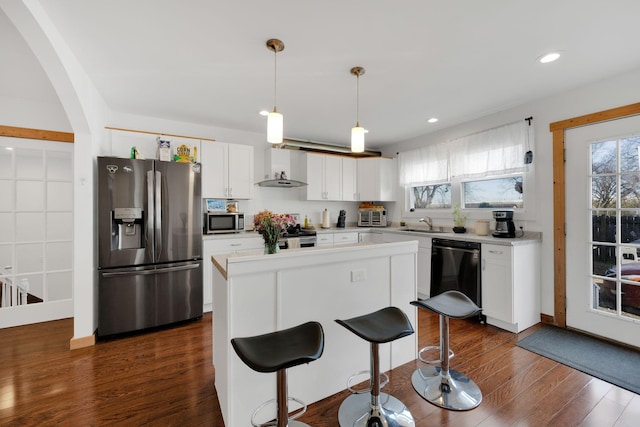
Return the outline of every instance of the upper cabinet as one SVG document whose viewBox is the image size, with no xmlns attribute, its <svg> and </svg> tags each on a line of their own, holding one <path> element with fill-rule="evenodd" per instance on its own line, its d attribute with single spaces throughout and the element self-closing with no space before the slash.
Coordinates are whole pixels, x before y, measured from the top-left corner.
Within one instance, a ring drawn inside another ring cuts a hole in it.
<svg viewBox="0 0 640 427">
<path fill-rule="evenodd" d="M 202 198 L 245 199 L 253 198 L 254 180 L 254 159 L 253 146 L 215 142 L 202 142 L 201 152 L 202 174 Z"/>
<path fill-rule="evenodd" d="M 307 200 L 342 200 L 342 157 L 336 156 L 311 153 L 306 153 L 306 180 L 308 184 L 306 190 Z"/>
<path fill-rule="evenodd" d="M 342 200 L 347 201 L 355 201 L 359 200 L 357 192 L 357 162 L 356 158 L 344 157 L 342 159 Z"/>
<path fill-rule="evenodd" d="M 396 171 L 396 164 L 394 159 L 377 157 L 375 158 L 363 158 L 357 159 L 357 185 L 359 197 L 358 199 L 364 201 L 396 201 L 396 196 L 395 191 L 397 182 Z"/>
</svg>

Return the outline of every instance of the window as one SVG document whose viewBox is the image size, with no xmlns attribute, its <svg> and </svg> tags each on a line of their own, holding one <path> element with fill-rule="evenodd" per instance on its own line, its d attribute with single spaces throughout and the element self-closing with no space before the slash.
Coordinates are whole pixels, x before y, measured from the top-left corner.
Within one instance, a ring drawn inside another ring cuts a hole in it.
<svg viewBox="0 0 640 427">
<path fill-rule="evenodd" d="M 451 187 L 450 183 L 443 183 L 443 184 L 412 186 L 410 189 L 410 206 L 414 209 L 436 209 L 451 208 Z"/>
<path fill-rule="evenodd" d="M 640 264 L 637 259 L 640 253 L 640 134 L 619 139 L 591 142 L 591 189 L 591 205 L 590 209 L 591 221 L 591 239 L 592 257 L 591 276 L 597 292 L 592 308 L 624 317 L 637 319 L 640 314 Z"/>
<path fill-rule="evenodd" d="M 515 176 L 491 179 L 464 182 L 462 185 L 462 196 L 464 208 L 486 208 L 490 209 L 503 208 L 524 208 L 523 191 L 523 175 Z"/>
<path fill-rule="evenodd" d="M 532 129 L 526 121 L 519 121 L 463 137 L 444 143 L 430 145 L 398 154 L 400 184 L 406 186 L 406 207 L 411 211 L 421 209 L 450 209 L 452 204 L 459 203 L 466 209 L 524 208 L 525 190 L 525 182 L 529 168 L 524 159 L 525 152 L 531 150 L 531 139 Z"/>
</svg>

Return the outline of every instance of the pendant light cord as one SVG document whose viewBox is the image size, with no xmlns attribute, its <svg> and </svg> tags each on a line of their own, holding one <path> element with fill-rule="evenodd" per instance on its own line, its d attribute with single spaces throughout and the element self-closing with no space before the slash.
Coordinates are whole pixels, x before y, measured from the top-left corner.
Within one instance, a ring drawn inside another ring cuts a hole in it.
<svg viewBox="0 0 640 427">
<path fill-rule="evenodd" d="M 356 116 L 357 120 L 356 125 L 356 127 L 360 127 L 359 122 L 359 73 L 356 75 L 357 79 L 357 97 Z"/>
<path fill-rule="evenodd" d="M 277 87 L 277 49 L 274 49 L 274 110 L 272 111 L 277 112 L 276 108 L 277 102 L 276 103 Z"/>
</svg>

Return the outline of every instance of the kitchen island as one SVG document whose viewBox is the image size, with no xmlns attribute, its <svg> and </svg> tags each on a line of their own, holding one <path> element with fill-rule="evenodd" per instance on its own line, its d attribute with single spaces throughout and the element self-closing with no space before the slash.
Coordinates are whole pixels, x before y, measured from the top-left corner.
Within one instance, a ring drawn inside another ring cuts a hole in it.
<svg viewBox="0 0 640 427">
<path fill-rule="evenodd" d="M 257 335 L 283 329 L 313 320 L 321 323 L 325 333 L 325 348 L 321 358 L 313 363 L 289 369 L 289 394 L 310 404 L 345 389 L 347 379 L 354 373 L 369 369 L 370 345 L 333 321 L 369 313 L 387 306 L 396 306 L 406 313 L 413 326 L 417 329 L 416 309 L 409 302 L 416 299 L 417 241 L 405 242 L 355 245 L 325 248 L 309 248 L 286 250 L 274 255 L 256 253 L 213 255 L 213 361 L 215 369 L 215 385 L 226 426 L 248 425 L 252 412 L 263 402 L 276 397 L 276 374 L 266 374 L 253 371 L 238 358 L 230 344 L 231 338 Z M 380 371 L 387 371 L 415 359 L 417 351 L 417 334 L 380 346 Z"/>
</svg>

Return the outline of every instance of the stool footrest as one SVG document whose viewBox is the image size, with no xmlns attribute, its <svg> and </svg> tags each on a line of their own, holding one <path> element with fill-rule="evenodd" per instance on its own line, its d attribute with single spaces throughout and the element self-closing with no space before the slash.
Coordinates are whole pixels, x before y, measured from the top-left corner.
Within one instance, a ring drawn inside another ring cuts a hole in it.
<svg viewBox="0 0 640 427">
<path fill-rule="evenodd" d="M 270 399 L 262 404 L 252 413 L 251 420 L 251 425 L 254 427 L 264 427 L 277 426 L 277 420 L 269 421 L 265 423 L 256 423 L 255 418 L 258 414 L 261 411 L 267 406 L 271 404 L 277 404 L 277 399 Z M 287 397 L 287 401 L 293 401 L 301 405 L 301 408 L 297 409 L 298 412 L 288 416 L 288 420 L 292 421 L 298 418 L 304 414 L 307 410 L 307 404 L 299 399 L 292 397 Z"/>
<path fill-rule="evenodd" d="M 353 394 L 357 394 L 370 393 L 372 385 L 371 384 L 371 375 L 369 369 L 364 371 L 360 371 L 350 376 L 347 381 L 347 389 Z M 357 377 L 365 374 L 369 374 L 369 383 L 370 383 L 368 388 L 362 389 L 357 390 L 352 387 L 352 383 L 353 379 Z M 389 383 L 389 378 L 387 374 L 381 371 L 380 377 L 384 379 L 380 382 L 380 389 Z"/>
<path fill-rule="evenodd" d="M 427 360 L 423 357 L 423 353 L 429 351 L 436 350 L 440 350 L 440 346 L 428 346 L 421 349 L 418 354 L 418 359 L 423 362 L 425 363 L 432 364 L 439 364 L 442 362 L 441 359 Z M 455 354 L 450 348 L 449 350 L 449 360 L 451 360 L 455 355 Z"/>
</svg>

